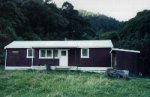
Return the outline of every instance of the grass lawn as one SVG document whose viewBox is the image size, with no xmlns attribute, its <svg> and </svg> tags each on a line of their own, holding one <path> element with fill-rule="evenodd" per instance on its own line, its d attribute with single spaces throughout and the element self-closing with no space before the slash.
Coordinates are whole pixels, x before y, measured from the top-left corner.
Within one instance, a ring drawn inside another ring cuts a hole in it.
<svg viewBox="0 0 150 97">
<path fill-rule="evenodd" d="M 150 79 L 148 79 L 138 78 L 129 80 L 111 79 L 107 78 L 104 74 L 79 72 L 63 71 L 6 71 L 2 69 L 0 69 L 0 97 L 150 97 Z"/>
</svg>

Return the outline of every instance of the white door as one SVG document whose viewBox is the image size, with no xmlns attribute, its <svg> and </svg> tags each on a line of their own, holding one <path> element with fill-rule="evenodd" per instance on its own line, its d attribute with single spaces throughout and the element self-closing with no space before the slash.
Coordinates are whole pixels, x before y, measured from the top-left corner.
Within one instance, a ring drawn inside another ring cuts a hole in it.
<svg viewBox="0 0 150 97">
<path fill-rule="evenodd" d="M 60 66 L 64 66 L 64 67 L 68 66 L 68 50 L 60 50 L 60 57 L 59 64 Z"/>
</svg>

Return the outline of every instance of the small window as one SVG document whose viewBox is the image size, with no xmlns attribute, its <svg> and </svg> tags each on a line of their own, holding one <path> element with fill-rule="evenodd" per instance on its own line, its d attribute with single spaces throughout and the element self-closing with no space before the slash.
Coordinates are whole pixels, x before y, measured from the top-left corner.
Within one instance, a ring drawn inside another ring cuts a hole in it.
<svg viewBox="0 0 150 97">
<path fill-rule="evenodd" d="M 66 56 L 66 51 L 61 51 L 61 56 Z"/>
<path fill-rule="evenodd" d="M 82 48 L 81 51 L 81 58 L 89 58 L 89 49 L 87 48 Z"/>
<path fill-rule="evenodd" d="M 32 58 L 33 56 L 33 49 L 27 49 L 27 58 Z"/>
<path fill-rule="evenodd" d="M 58 58 L 58 50 L 54 49 L 53 52 L 55 58 Z"/>
</svg>

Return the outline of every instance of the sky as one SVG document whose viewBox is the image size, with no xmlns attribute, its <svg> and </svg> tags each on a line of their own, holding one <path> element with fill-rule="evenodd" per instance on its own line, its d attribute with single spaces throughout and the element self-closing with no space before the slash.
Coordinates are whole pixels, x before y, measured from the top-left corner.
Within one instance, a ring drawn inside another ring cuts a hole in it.
<svg viewBox="0 0 150 97">
<path fill-rule="evenodd" d="M 137 12 L 142 11 L 146 9 L 150 10 L 150 0 L 52 0 L 52 2 L 55 2 L 58 7 L 61 7 L 63 3 L 63 2 L 67 1 L 71 3 L 74 7 L 75 9 L 80 10 L 86 10 L 90 12 L 103 14 L 107 16 L 112 17 L 120 21 L 126 21 L 136 16 Z"/>
</svg>

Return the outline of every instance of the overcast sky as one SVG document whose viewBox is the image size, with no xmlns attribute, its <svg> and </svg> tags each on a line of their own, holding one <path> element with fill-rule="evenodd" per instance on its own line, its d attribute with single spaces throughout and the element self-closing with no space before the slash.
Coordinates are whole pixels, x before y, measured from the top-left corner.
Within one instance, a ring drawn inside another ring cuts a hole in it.
<svg viewBox="0 0 150 97">
<path fill-rule="evenodd" d="M 72 3 L 75 9 L 79 9 L 86 10 L 91 12 L 103 14 L 109 16 L 110 16 L 117 19 L 121 21 L 125 21 L 130 19 L 134 17 L 136 14 L 136 13 L 145 9 L 150 9 L 150 0 L 53 0 L 51 1 L 55 2 L 58 7 L 61 7 L 63 3 L 63 2 L 67 1 L 71 3 L 71 5 Z"/>
</svg>

